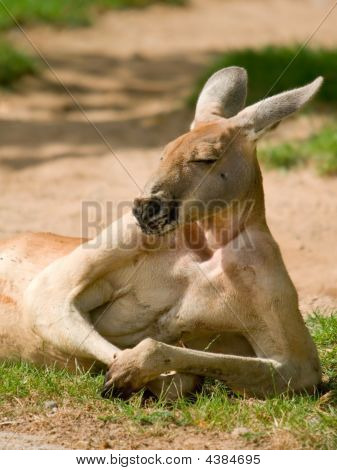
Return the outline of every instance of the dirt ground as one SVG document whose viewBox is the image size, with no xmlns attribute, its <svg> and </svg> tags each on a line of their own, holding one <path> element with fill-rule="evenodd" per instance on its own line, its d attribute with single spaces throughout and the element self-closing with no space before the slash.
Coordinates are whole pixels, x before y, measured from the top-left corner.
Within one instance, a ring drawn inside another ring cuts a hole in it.
<svg viewBox="0 0 337 470">
<path fill-rule="evenodd" d="M 162 146 L 188 128 L 193 115 L 185 107 L 184 102 L 204 65 L 208 63 L 214 54 L 227 48 L 296 42 L 303 43 L 315 30 L 334 1 L 307 0 L 192 0 L 187 8 L 152 7 L 146 10 L 111 12 L 97 19 L 92 27 L 73 30 L 54 30 L 46 26 L 26 30 L 26 38 L 19 32 L 10 32 L 11 39 L 31 51 L 31 43 L 43 54 L 53 71 L 46 69 L 40 78 L 25 79 L 15 92 L 2 92 L 0 103 L 0 188 L 0 238 L 26 231 L 49 231 L 69 235 L 81 235 L 81 201 L 114 202 L 114 208 L 119 201 L 132 200 L 156 165 Z M 312 170 L 285 172 L 265 172 L 264 177 L 268 218 L 272 231 L 280 246 L 291 275 L 298 289 L 303 312 L 316 307 L 329 308 L 337 305 L 337 248 L 336 241 L 337 219 L 337 186 L 335 178 L 318 178 Z M 306 136 L 329 118 L 323 116 L 303 115 L 285 122 L 270 138 L 276 140 Z M 336 9 L 311 38 L 310 45 L 337 46 Z M 204 438 L 202 433 L 192 445 L 201 449 Z M 214 438 L 210 446 L 221 446 L 219 438 Z M 80 111 L 74 100 L 78 102 L 84 111 Z M 157 445 L 152 437 L 151 445 Z M 166 446 L 158 440 L 158 446 Z"/>
<path fill-rule="evenodd" d="M 197 426 L 181 426 L 161 421 L 150 425 L 145 422 L 140 424 L 128 419 L 115 421 L 102 421 L 100 414 L 90 405 L 74 405 L 65 402 L 55 413 L 45 411 L 33 412 L 31 408 L 33 400 L 28 399 L 18 400 L 13 416 L 14 404 L 4 406 L 11 414 L 11 418 L 0 423 L 0 449 L 169 449 L 261 449 L 261 441 L 263 449 L 293 449 L 300 448 L 301 444 L 290 431 L 283 429 L 276 429 L 263 439 L 252 437 L 248 439 L 243 435 L 247 428 L 236 428 L 231 432 L 213 429 L 206 429 L 202 422 Z M 20 410 L 20 405 L 27 411 L 24 415 Z"/>
</svg>

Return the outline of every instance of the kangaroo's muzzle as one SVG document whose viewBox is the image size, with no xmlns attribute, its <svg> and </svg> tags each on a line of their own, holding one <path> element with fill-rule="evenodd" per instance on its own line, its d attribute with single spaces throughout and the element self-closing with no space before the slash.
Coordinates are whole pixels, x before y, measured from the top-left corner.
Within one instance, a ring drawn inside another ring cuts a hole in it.
<svg viewBox="0 0 337 470">
<path fill-rule="evenodd" d="M 147 198 L 136 198 L 134 201 L 133 210 L 133 214 L 137 220 L 143 232 L 147 234 L 151 234 L 162 235 L 176 228 L 178 224 L 179 212 L 179 203 L 177 200 L 160 198 L 161 197 L 154 197 Z"/>
</svg>

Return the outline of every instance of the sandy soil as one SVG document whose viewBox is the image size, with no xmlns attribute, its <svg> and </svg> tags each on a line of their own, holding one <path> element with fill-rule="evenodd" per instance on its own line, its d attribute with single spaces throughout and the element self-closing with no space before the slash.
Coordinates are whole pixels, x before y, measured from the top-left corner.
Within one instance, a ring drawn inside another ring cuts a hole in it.
<svg viewBox="0 0 337 470">
<path fill-rule="evenodd" d="M 180 426 L 175 424 L 159 422 L 150 425 L 146 422 L 142 423 L 130 420 L 120 421 L 104 421 L 100 418 L 107 412 L 98 413 L 92 406 L 84 404 L 80 405 L 65 404 L 54 413 L 44 411 L 36 412 L 29 411 L 32 400 L 24 398 L 16 408 L 12 405 L 4 406 L 12 413 L 10 418 L 1 422 L 2 426 L 0 433 L 0 449 L 100 449 L 249 449 L 261 448 L 261 439 L 243 437 L 248 428 L 235 428 L 231 433 L 220 430 L 206 429 L 202 421 L 196 426 Z M 275 429 L 262 440 L 262 447 L 266 449 L 295 449 L 300 447 L 300 442 L 289 432 L 283 429 Z M 25 415 L 20 410 L 20 405 L 24 407 Z"/>
<path fill-rule="evenodd" d="M 184 106 L 184 101 L 202 68 L 216 52 L 225 48 L 305 41 L 316 28 L 333 2 L 301 0 L 226 0 L 193 0 L 187 9 L 158 6 L 142 11 L 113 12 L 98 18 L 93 27 L 74 30 L 56 31 L 46 27 L 27 30 L 27 37 L 45 57 L 53 71 L 46 69 L 40 79 L 28 79 L 22 82 L 15 92 L 2 93 L 0 104 L 1 135 L 0 162 L 0 238 L 24 231 L 50 231 L 70 235 L 81 235 L 81 201 L 99 201 L 103 208 L 103 219 L 114 217 L 117 202 L 133 199 L 155 166 L 163 145 L 187 129 L 193 115 Z M 268 217 L 272 231 L 279 243 L 291 275 L 298 289 L 304 312 L 319 306 L 327 308 L 337 304 L 337 251 L 336 240 L 337 218 L 337 179 L 321 179 L 308 170 L 288 173 L 266 172 L 264 176 Z M 277 140 L 305 136 L 323 124 L 327 117 L 306 115 L 286 121 L 270 138 Z M 336 10 L 311 38 L 312 45 L 337 45 Z M 11 32 L 10 37 L 28 50 L 31 46 L 20 32 Z M 105 214 L 106 201 L 113 201 L 113 210 Z M 75 101 L 85 110 L 81 113 Z"/>
</svg>

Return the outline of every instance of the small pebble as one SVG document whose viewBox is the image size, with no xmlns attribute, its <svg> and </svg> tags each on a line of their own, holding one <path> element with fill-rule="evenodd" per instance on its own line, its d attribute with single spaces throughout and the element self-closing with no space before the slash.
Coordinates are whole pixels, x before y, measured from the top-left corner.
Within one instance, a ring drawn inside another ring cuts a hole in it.
<svg viewBox="0 0 337 470">
<path fill-rule="evenodd" d="M 105 449 L 113 449 L 113 445 L 112 441 L 108 440 L 104 441 L 102 445 L 101 444 L 100 448 Z"/>
<path fill-rule="evenodd" d="M 55 401 L 51 401 L 45 401 L 44 404 L 44 408 L 47 410 L 54 412 L 58 409 L 58 405 Z"/>
<path fill-rule="evenodd" d="M 231 434 L 234 437 L 239 437 L 246 434 L 251 432 L 250 429 L 249 429 L 245 427 L 238 427 L 234 429 Z"/>
<path fill-rule="evenodd" d="M 89 445 L 88 442 L 84 441 L 81 441 L 81 440 L 76 443 L 76 448 L 81 449 L 87 449 Z"/>
</svg>

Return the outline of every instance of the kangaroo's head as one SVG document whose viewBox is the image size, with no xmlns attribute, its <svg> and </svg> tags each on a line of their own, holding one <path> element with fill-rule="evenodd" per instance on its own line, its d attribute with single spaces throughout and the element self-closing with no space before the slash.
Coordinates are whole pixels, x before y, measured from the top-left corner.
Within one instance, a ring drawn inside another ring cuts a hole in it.
<svg viewBox="0 0 337 470">
<path fill-rule="evenodd" d="M 299 109 L 317 92 L 323 80 L 321 76 L 306 86 L 276 95 L 244 108 L 247 91 L 247 74 L 244 69 L 237 67 L 229 67 L 216 72 L 206 83 L 198 99 L 195 116 L 190 131 L 168 144 L 163 153 L 158 169 L 147 184 L 143 195 L 134 201 L 133 212 L 144 232 L 161 235 L 181 225 L 209 217 L 217 210 L 228 207 L 234 201 L 241 201 L 246 198 L 261 197 L 262 189 L 259 167 L 256 158 L 256 141 L 269 129 L 276 126 L 279 122 Z"/>
</svg>

